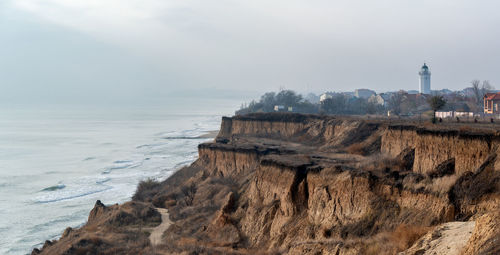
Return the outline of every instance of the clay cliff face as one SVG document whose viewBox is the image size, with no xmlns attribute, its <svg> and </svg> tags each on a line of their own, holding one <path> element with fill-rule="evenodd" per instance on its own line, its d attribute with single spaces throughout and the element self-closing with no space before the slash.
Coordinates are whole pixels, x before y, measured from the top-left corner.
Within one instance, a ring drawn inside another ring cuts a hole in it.
<svg viewBox="0 0 500 255">
<path fill-rule="evenodd" d="M 261 155 L 267 153 L 266 151 L 257 151 L 253 148 L 240 148 L 229 145 L 223 145 L 201 144 L 198 149 L 199 155 L 199 162 L 205 169 L 209 171 L 208 175 L 221 177 L 242 176 L 247 174 L 251 171 L 254 170 L 259 162 Z"/>
<path fill-rule="evenodd" d="M 280 116 L 271 114 L 266 117 L 264 115 L 258 116 L 246 115 L 248 116 L 239 116 L 231 118 L 223 117 L 219 134 L 217 140 L 222 142 L 236 140 L 240 137 L 252 137 L 283 140 L 318 145 L 325 147 L 329 147 L 346 145 L 365 140 L 368 136 L 373 134 L 379 127 L 380 123 L 370 123 L 354 119 L 345 121 L 333 118 L 328 118 L 312 115 L 298 115 L 292 116 L 284 115 Z"/>
<path fill-rule="evenodd" d="M 443 131 L 427 130 L 423 128 L 418 128 L 414 126 L 390 126 L 382 137 L 382 144 L 381 148 L 382 152 L 393 156 L 397 155 L 407 148 L 415 149 L 415 158 L 413 170 L 420 173 L 427 173 L 433 170 L 441 163 L 451 159 L 455 159 L 455 171 L 459 174 L 476 169 L 485 161 L 490 154 L 496 153 L 500 142 L 499 137 L 491 134 L 463 134 L 457 131 Z"/>
<path fill-rule="evenodd" d="M 460 131 L 453 127 L 436 127 L 428 128 L 381 121 L 292 114 L 257 114 L 223 119 L 218 137 L 213 142 L 199 145 L 199 159 L 189 167 L 183 168 L 161 183 L 142 183 L 134 197 L 135 203 L 146 208 L 160 207 L 168 209 L 173 223 L 163 235 L 163 244 L 154 247 L 145 241 L 140 244 L 125 241 L 131 250 L 151 254 L 175 254 L 179 253 L 228 254 L 282 253 L 297 254 L 394 254 L 407 250 L 405 254 L 424 254 L 426 248 L 415 245 L 432 239 L 431 230 L 448 222 L 471 220 L 489 228 L 475 228 L 471 235 L 475 242 L 458 242 L 455 248 L 467 254 L 498 249 L 497 234 L 499 230 L 498 217 L 493 212 L 500 210 L 500 172 L 497 167 L 496 153 L 498 136 L 491 132 L 484 134 Z M 118 235 L 122 230 L 99 230 L 91 227 L 97 222 L 115 222 L 119 213 L 97 203 L 85 227 L 76 231 L 81 234 L 95 236 L 99 243 L 106 243 L 108 248 L 102 249 L 91 244 L 81 249 L 99 249 L 103 255 L 116 248 L 108 235 Z M 79 242 L 78 236 L 63 235 L 62 239 L 34 253 L 51 254 L 62 254 Z M 141 209 L 141 213 L 129 213 L 120 224 L 133 234 L 137 221 L 151 209 Z M 159 215 L 151 213 L 152 222 L 157 222 Z M 122 207 L 115 206 L 115 211 Z"/>
</svg>

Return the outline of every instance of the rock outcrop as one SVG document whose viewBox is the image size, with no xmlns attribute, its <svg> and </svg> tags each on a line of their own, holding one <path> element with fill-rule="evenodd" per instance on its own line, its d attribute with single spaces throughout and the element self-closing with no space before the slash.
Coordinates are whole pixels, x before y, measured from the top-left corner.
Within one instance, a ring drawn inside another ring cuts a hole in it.
<svg viewBox="0 0 500 255">
<path fill-rule="evenodd" d="M 453 243 L 453 251 L 475 254 L 497 251 L 499 218 L 493 213 L 500 209 L 500 175 L 496 156 L 499 137 L 493 130 L 467 131 L 456 126 L 438 126 L 426 127 L 415 124 L 400 123 L 345 117 L 341 118 L 298 114 L 255 114 L 223 119 L 218 137 L 213 142 L 199 145 L 199 159 L 190 166 L 182 169 L 161 183 L 145 183 L 139 186 L 133 202 L 108 207 L 98 201 L 90 214 L 88 223 L 80 229 L 66 231 L 60 240 L 48 243 L 37 254 L 61 254 L 71 247 L 81 248 L 106 254 L 114 250 L 124 253 L 171 254 L 183 253 L 224 254 L 323 254 L 422 254 L 441 249 L 445 242 Z M 149 242 L 147 229 L 159 224 L 160 215 L 153 207 L 168 208 L 172 223 L 162 237 L 164 242 L 153 247 Z M 470 235 L 454 235 L 452 229 L 471 228 Z M 135 233 L 140 241 L 133 241 L 126 235 Z M 84 236 L 92 236 L 91 241 L 80 244 Z M 436 232 L 444 233 L 442 239 L 434 238 Z M 119 250 L 122 245 L 130 247 L 126 250 Z"/>
<path fill-rule="evenodd" d="M 473 232 L 466 245 L 462 252 L 463 255 L 473 255 L 500 254 L 500 211 L 496 210 L 497 211 L 492 211 L 481 216 L 477 220 Z"/>
</svg>

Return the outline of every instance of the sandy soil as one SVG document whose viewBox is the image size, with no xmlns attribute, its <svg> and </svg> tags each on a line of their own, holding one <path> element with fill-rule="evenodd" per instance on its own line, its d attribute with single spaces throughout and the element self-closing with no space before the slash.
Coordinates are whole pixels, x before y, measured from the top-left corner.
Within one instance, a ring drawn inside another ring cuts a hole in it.
<svg viewBox="0 0 500 255">
<path fill-rule="evenodd" d="M 473 220 L 468 222 L 451 222 L 442 224 L 415 243 L 415 245 L 406 251 L 399 254 L 414 254 L 431 255 L 435 254 L 446 255 L 458 255 L 465 246 L 471 236 L 474 229 L 475 223 Z"/>
</svg>

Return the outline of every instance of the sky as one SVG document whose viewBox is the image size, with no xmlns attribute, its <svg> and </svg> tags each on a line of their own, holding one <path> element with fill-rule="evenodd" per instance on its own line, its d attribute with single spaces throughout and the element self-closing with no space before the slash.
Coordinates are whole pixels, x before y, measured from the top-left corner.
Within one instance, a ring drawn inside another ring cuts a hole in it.
<svg viewBox="0 0 500 255">
<path fill-rule="evenodd" d="M 464 89 L 474 79 L 489 80 L 492 85 L 500 89 L 500 17 L 497 13 L 500 8 L 500 2 L 493 0 L 377 0 L 272 0 L 72 0 L 0 0 L 0 102 L 31 103 L 127 103 L 153 102 L 160 104 L 171 99 L 187 97 L 233 98 L 237 100 L 257 97 L 264 92 L 290 88 L 301 93 L 332 91 L 351 91 L 357 88 L 369 88 L 379 92 L 418 89 L 418 70 L 426 61 L 432 73 L 432 89 Z"/>
</svg>

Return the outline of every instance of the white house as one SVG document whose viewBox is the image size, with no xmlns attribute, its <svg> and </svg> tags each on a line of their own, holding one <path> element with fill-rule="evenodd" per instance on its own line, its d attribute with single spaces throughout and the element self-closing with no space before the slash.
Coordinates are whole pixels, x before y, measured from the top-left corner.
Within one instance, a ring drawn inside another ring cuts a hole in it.
<svg viewBox="0 0 500 255">
<path fill-rule="evenodd" d="M 457 117 L 472 118 L 474 117 L 474 113 L 472 112 L 466 112 L 448 111 L 437 111 L 436 113 L 436 117 L 439 118 L 452 118 Z"/>
<path fill-rule="evenodd" d="M 289 112 L 293 112 L 293 107 L 291 106 L 286 107 L 283 105 L 275 105 L 274 107 L 274 111 L 279 112 L 284 112 L 288 111 Z"/>
<path fill-rule="evenodd" d="M 334 97 L 330 94 L 332 93 L 322 93 L 324 94 L 320 95 L 320 102 L 323 102 L 324 100 L 333 98 Z"/>
<path fill-rule="evenodd" d="M 274 107 L 274 111 L 278 111 L 277 112 L 281 111 L 285 111 L 285 106 L 281 105 L 275 105 Z"/>
<path fill-rule="evenodd" d="M 368 102 L 384 106 L 386 105 L 386 100 L 383 96 L 382 94 L 377 94 L 379 95 L 373 95 L 368 98 Z"/>
</svg>

